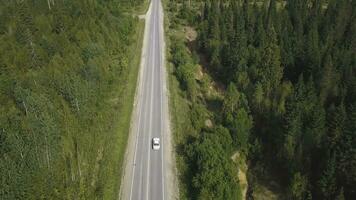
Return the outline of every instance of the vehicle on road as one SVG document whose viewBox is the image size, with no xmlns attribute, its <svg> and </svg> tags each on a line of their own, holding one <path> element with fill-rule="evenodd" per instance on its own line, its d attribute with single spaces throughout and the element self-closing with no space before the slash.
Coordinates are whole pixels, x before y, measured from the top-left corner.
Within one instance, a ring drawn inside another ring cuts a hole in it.
<svg viewBox="0 0 356 200">
<path fill-rule="evenodd" d="M 158 138 L 153 138 L 152 141 L 152 149 L 155 150 L 159 150 L 160 148 L 160 139 Z"/>
</svg>

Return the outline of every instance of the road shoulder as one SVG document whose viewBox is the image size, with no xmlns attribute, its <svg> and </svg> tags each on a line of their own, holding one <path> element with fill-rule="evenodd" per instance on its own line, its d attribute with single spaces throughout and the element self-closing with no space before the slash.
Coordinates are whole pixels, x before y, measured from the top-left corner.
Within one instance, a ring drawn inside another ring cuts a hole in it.
<svg viewBox="0 0 356 200">
<path fill-rule="evenodd" d="M 131 186 L 131 181 L 133 173 L 134 157 L 136 140 L 138 132 L 137 131 L 137 120 L 139 116 L 139 109 L 138 100 L 142 94 L 142 87 L 143 67 L 146 63 L 147 47 L 150 28 L 149 23 L 151 15 L 151 2 L 149 8 L 144 18 L 142 16 L 141 19 L 145 20 L 144 37 L 142 45 L 141 58 L 140 67 L 137 80 L 137 84 L 133 106 L 134 106 L 133 113 L 130 124 L 130 130 L 123 164 L 121 182 L 119 195 L 118 199 L 125 200 L 129 199 Z"/>
<path fill-rule="evenodd" d="M 163 74 L 164 74 L 163 79 L 164 84 L 163 87 L 164 100 L 163 103 L 163 112 L 164 114 L 163 119 L 167 121 L 164 123 L 166 126 L 164 130 L 166 130 L 164 141 L 166 150 L 164 155 L 166 160 L 165 167 L 165 172 L 166 180 L 165 184 L 166 192 L 166 196 L 168 200 L 172 200 L 179 199 L 178 180 L 175 156 L 174 141 L 172 136 L 170 114 L 169 107 L 170 101 L 169 103 L 170 96 L 168 79 L 169 75 L 167 67 L 166 51 L 165 28 L 165 21 L 164 8 L 161 0 L 159 11 L 160 11 L 160 32 L 162 36 L 161 47 L 162 51 L 161 52 Z"/>
</svg>

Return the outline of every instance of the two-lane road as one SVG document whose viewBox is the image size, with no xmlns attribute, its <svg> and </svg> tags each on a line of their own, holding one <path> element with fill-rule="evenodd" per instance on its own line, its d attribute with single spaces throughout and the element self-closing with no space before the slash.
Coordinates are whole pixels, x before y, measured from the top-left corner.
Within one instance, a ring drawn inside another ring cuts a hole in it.
<svg viewBox="0 0 356 200">
<path fill-rule="evenodd" d="M 168 132 L 168 111 L 166 89 L 166 82 L 164 66 L 163 39 L 163 23 L 162 6 L 160 0 L 151 0 L 151 4 L 149 10 L 146 15 L 145 39 L 138 86 L 138 90 L 132 125 L 131 126 L 131 142 L 135 145 L 129 144 L 128 148 L 134 149 L 126 155 L 131 157 L 126 160 L 126 167 L 123 184 L 121 199 L 136 200 L 160 200 L 167 199 L 165 182 L 166 177 L 165 162 L 166 162 L 165 149 L 166 142 L 165 137 Z M 161 149 L 155 152 L 152 148 L 152 138 L 159 137 L 161 141 Z"/>
</svg>

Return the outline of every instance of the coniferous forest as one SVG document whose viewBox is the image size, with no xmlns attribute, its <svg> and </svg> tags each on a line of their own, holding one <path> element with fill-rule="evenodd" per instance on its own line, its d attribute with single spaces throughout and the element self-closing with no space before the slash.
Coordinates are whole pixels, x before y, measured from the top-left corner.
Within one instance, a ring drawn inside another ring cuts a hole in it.
<svg viewBox="0 0 356 200">
<path fill-rule="evenodd" d="M 296 199 L 349 200 L 356 199 L 356 0 L 165 0 L 170 80 L 171 111 L 176 147 L 181 199 L 215 200 L 260 199 L 257 194 L 268 199 L 260 189 L 262 185 L 266 186 L 281 199 Z M 142 5 L 145 0 L 108 0 L 104 1 L 86 0 L 22 0 L 10 1 L 0 0 L 0 199 L 114 199 L 118 197 L 123 155 L 126 145 L 138 67 L 137 58 L 142 29 L 142 24 L 133 11 Z M 198 38 L 188 40 L 180 34 L 183 27 L 195 29 Z M 247 188 L 245 192 L 239 174 L 240 170 L 246 174 Z"/>
<path fill-rule="evenodd" d="M 167 0 L 166 9 L 169 13 L 169 27 L 167 32 L 174 28 L 177 32 L 187 26 L 195 28 L 198 36 L 193 44 L 175 33 L 170 34 L 170 57 L 173 79 L 171 86 L 177 81 L 178 92 L 171 94 L 180 97 L 180 102 L 173 101 L 173 119 L 176 123 L 175 138 L 177 142 L 177 161 L 181 186 L 181 199 L 241 199 L 241 193 L 235 165 L 231 160 L 233 152 L 238 151 L 241 157 L 245 157 L 248 168 L 247 173 L 248 190 L 246 195 L 247 199 L 253 199 L 259 184 L 277 182 L 283 199 L 356 199 L 356 0 L 289 0 L 285 1 L 271 0 L 262 1 L 246 0 Z M 223 97 L 211 97 L 207 93 L 211 80 L 196 78 L 197 65 L 202 65 L 213 81 L 219 83 L 223 91 Z M 188 116 L 180 117 L 178 107 L 189 112 Z M 208 118 L 212 119 L 213 125 L 208 126 L 203 121 Z"/>
<path fill-rule="evenodd" d="M 132 51 L 135 46 L 138 32 L 139 21 L 132 13 L 133 9 L 142 4 L 143 0 L 110 0 L 104 1 L 82 0 L 18 0 L 14 1 L 0 0 L 0 200 L 25 199 L 115 199 L 118 195 L 120 176 L 120 168 L 127 138 L 130 117 L 129 104 L 124 104 L 126 96 L 133 96 L 136 82 L 131 80 L 133 84 L 129 87 L 129 77 L 135 77 L 137 70 L 130 61 L 133 54 L 140 54 Z M 119 122 L 126 124 L 122 127 Z M 134 88 L 131 92 L 127 88 Z"/>
</svg>

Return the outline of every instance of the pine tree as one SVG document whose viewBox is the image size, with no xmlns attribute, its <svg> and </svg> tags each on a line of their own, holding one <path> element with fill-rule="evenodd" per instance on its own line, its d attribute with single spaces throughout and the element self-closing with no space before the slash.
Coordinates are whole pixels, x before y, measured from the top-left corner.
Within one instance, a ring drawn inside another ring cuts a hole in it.
<svg viewBox="0 0 356 200">
<path fill-rule="evenodd" d="M 264 99 L 264 93 L 263 89 L 262 84 L 258 82 L 259 83 L 256 83 L 254 92 L 253 97 L 253 106 L 259 110 L 261 109 L 261 106 Z"/>
<path fill-rule="evenodd" d="M 321 78 L 319 83 L 320 93 L 320 97 L 321 103 L 325 103 L 329 97 L 333 97 L 337 95 L 338 91 L 339 74 L 336 70 L 332 62 L 332 58 L 330 54 L 328 54 L 325 61 L 324 62 L 324 66 L 322 70 L 322 73 Z"/>
<path fill-rule="evenodd" d="M 349 109 L 349 113 L 347 119 L 345 123 L 345 128 L 343 134 L 340 139 L 336 147 L 336 156 L 338 161 L 337 170 L 340 177 L 346 190 L 352 194 L 356 194 L 356 191 L 353 186 L 356 184 L 356 127 L 355 123 L 356 117 L 356 109 L 355 105 L 351 105 Z"/>
<path fill-rule="evenodd" d="M 246 154 L 248 154 L 248 148 L 250 131 L 252 127 L 253 122 L 252 121 L 252 117 L 248 114 L 244 108 L 241 108 L 237 110 L 236 116 L 233 121 L 231 127 L 232 136 L 234 140 L 234 142 L 238 147 L 240 150 Z"/>
<path fill-rule="evenodd" d="M 267 39 L 266 38 L 266 34 L 265 29 L 263 25 L 263 19 L 261 14 L 255 14 L 258 16 L 257 19 L 257 23 L 255 33 L 256 31 L 255 38 L 255 42 L 254 42 L 256 47 L 264 47 Z M 255 7 L 254 11 L 256 12 L 254 13 L 258 12 L 258 8 Z"/>
<path fill-rule="evenodd" d="M 292 199 L 298 200 L 301 199 L 305 199 L 307 193 L 307 189 L 308 183 L 307 178 L 304 176 L 299 172 L 298 172 L 296 173 L 295 173 L 291 182 L 290 191 L 291 200 Z"/>
<path fill-rule="evenodd" d="M 276 33 L 275 32 L 273 28 L 271 28 L 268 33 L 268 40 L 265 47 L 264 46 L 261 62 L 262 62 L 259 70 L 260 72 L 259 76 L 260 76 L 261 83 L 264 87 L 264 92 L 265 90 L 266 97 L 271 98 L 274 92 L 281 82 L 283 75 L 283 67 L 281 66 L 280 49 L 277 43 Z"/>
<path fill-rule="evenodd" d="M 233 115 L 236 111 L 238 107 L 240 104 L 240 94 L 237 89 L 234 83 L 230 83 L 227 89 L 223 104 L 223 110 L 226 116 Z"/>
<path fill-rule="evenodd" d="M 281 28 L 279 36 L 280 37 L 281 55 L 281 63 L 285 68 L 285 77 L 286 77 L 291 81 L 295 82 L 297 81 L 300 74 L 299 70 L 295 67 L 294 50 L 293 43 L 292 38 L 293 40 L 293 27 L 291 23 L 290 17 L 286 11 L 281 11 Z"/>
<path fill-rule="evenodd" d="M 341 188 L 338 195 L 336 196 L 335 200 L 345 200 L 344 192 L 343 188 Z"/>
<path fill-rule="evenodd" d="M 306 45 L 306 51 L 305 49 L 306 55 L 306 61 L 307 69 L 305 70 L 308 74 L 309 75 L 317 75 L 317 74 L 320 70 L 320 66 L 321 58 L 320 54 L 319 37 L 317 26 L 316 22 L 314 22 L 309 31 L 307 36 Z"/>
<path fill-rule="evenodd" d="M 276 26 L 276 24 L 275 24 L 278 19 L 276 16 L 277 16 L 277 12 L 276 8 L 277 10 L 276 0 L 270 0 L 269 3 L 267 15 L 266 19 L 267 21 L 266 20 L 266 25 L 267 29 L 273 26 Z"/>
<path fill-rule="evenodd" d="M 335 110 L 333 113 L 330 113 L 331 117 L 331 118 L 328 123 L 328 143 L 330 146 L 331 147 L 335 147 L 342 137 L 345 128 L 346 118 L 346 113 L 345 108 L 343 104 L 340 104 Z"/>
<path fill-rule="evenodd" d="M 333 199 L 334 195 L 335 195 L 337 190 L 336 175 L 336 166 L 335 155 L 332 155 L 331 158 L 328 159 L 327 165 L 318 183 L 319 188 L 322 196 L 323 196 L 324 199 Z"/>
</svg>

